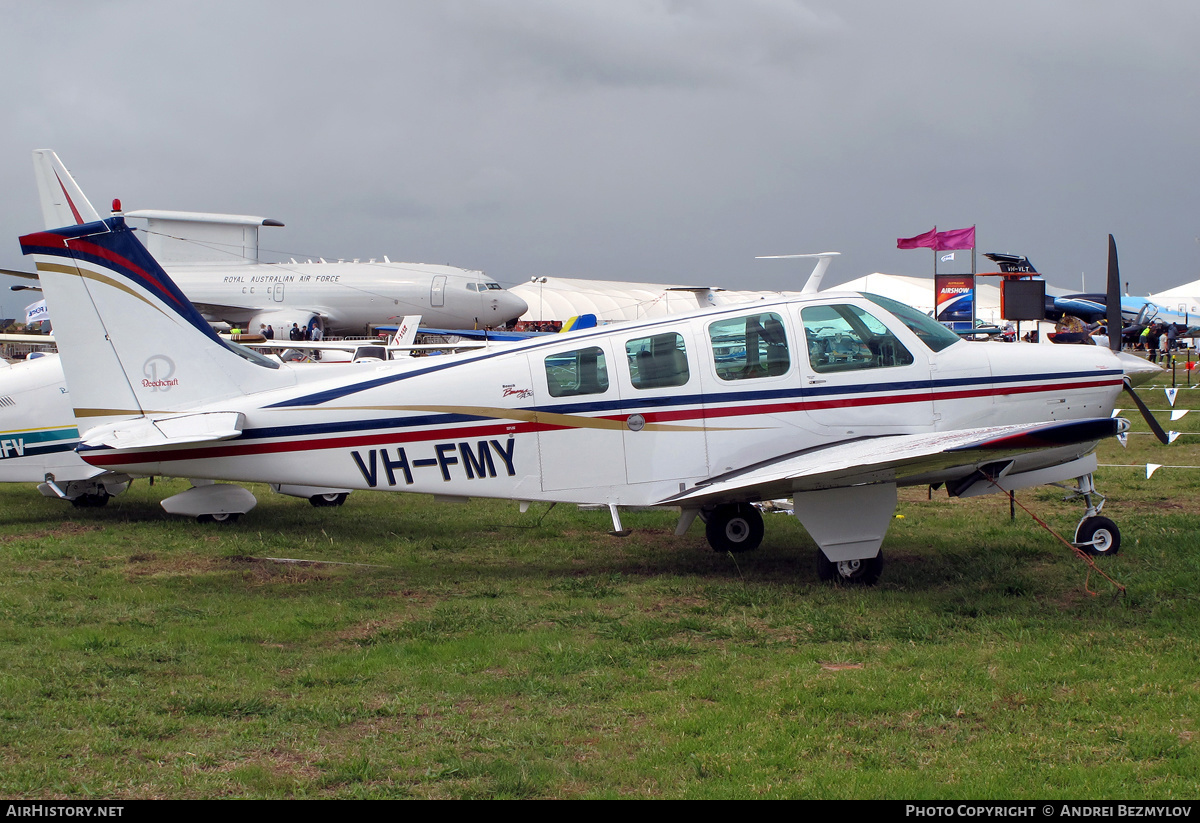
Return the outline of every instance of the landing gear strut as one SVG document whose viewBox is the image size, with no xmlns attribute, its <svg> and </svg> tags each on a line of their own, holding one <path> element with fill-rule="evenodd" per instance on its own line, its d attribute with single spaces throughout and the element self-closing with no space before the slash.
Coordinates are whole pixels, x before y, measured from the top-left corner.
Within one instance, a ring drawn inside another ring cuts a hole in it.
<svg viewBox="0 0 1200 823">
<path fill-rule="evenodd" d="M 1119 552 L 1121 541 L 1120 533 L 1116 524 L 1108 518 L 1099 516 L 1106 500 L 1105 496 L 1096 491 L 1092 473 L 1090 473 L 1076 478 L 1077 487 L 1071 488 L 1056 483 L 1052 484 L 1068 491 L 1066 501 L 1082 498 L 1087 506 L 1085 514 L 1077 526 L 1074 542 L 1075 546 L 1090 555 L 1112 555 Z"/>
</svg>

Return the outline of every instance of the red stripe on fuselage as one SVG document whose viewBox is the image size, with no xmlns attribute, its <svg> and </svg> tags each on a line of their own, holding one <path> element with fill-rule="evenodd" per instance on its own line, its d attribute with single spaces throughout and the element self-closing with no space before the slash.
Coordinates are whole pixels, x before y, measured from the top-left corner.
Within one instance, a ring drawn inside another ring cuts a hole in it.
<svg viewBox="0 0 1200 823">
<path fill-rule="evenodd" d="M 513 422 L 410 432 L 394 432 L 313 439 L 219 445 L 150 452 L 115 453 L 108 451 L 80 453 L 82 459 L 94 466 L 118 466 L 264 454 L 408 444 L 445 439 L 489 437 L 570 429 L 575 427 L 548 423 L 517 423 Z M 837 400 L 768 404 L 717 408 L 694 408 L 672 411 L 642 413 L 648 423 L 776 414 L 817 409 L 860 407 L 997 395 L 1020 394 L 1061 390 L 1064 386 L 1057 384 L 946 391 L 926 395 L 921 393 L 898 395 L 848 398 Z M 1093 388 L 1121 385 L 1123 378 L 1069 384 L 1068 389 Z M 606 415 L 597 419 L 624 420 L 631 411 L 617 415 Z"/>
<path fill-rule="evenodd" d="M 1035 385 L 998 388 L 948 390 L 925 394 L 920 392 L 883 396 L 857 396 L 826 400 L 804 401 L 755 405 L 751 407 L 739 406 L 642 413 L 647 422 L 665 422 L 701 418 L 716 418 L 733 417 L 750 414 L 773 414 L 839 408 L 850 408 L 928 402 L 978 397 L 1014 395 L 1050 391 L 1064 388 L 1060 385 L 1051 386 Z M 1069 384 L 1069 389 L 1093 388 L 1122 385 L 1123 379 L 1111 379 Z M 627 412 L 616 415 L 606 415 L 604 419 L 621 420 L 629 416 Z"/>
</svg>

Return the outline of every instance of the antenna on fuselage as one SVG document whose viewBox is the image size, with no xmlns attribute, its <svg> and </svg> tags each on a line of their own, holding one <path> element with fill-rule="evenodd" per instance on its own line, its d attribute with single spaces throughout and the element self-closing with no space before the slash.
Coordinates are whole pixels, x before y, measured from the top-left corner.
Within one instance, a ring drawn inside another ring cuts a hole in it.
<svg viewBox="0 0 1200 823">
<path fill-rule="evenodd" d="M 823 253 L 762 256 L 758 256 L 754 259 L 789 259 L 810 258 L 817 259 L 817 263 L 801 291 L 802 294 L 810 294 L 818 291 L 822 280 L 830 264 L 833 257 L 840 256 L 840 252 L 822 252 Z"/>
</svg>

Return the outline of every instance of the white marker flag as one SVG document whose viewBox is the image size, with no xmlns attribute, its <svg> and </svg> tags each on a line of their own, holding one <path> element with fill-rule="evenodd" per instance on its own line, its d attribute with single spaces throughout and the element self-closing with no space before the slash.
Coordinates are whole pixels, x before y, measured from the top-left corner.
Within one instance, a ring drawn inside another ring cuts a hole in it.
<svg viewBox="0 0 1200 823">
<path fill-rule="evenodd" d="M 1170 421 L 1175 421 L 1180 419 L 1186 415 L 1190 410 L 1186 409 L 1174 409 L 1171 413 Z"/>
<path fill-rule="evenodd" d="M 1127 448 L 1128 433 L 1122 432 L 1117 435 L 1117 441 L 1121 444 L 1123 448 Z"/>
<path fill-rule="evenodd" d="M 1172 431 L 1168 431 L 1168 444 L 1172 443 L 1180 436 L 1180 432 Z"/>
<path fill-rule="evenodd" d="M 1164 390 L 1169 403 L 1169 405 L 1173 406 L 1176 398 L 1177 388 L 1166 388 Z"/>
<path fill-rule="evenodd" d="M 1161 468 L 1161 464 L 1152 464 L 1148 463 L 1146 466 L 1146 476 L 1148 480 L 1157 469 Z"/>
</svg>

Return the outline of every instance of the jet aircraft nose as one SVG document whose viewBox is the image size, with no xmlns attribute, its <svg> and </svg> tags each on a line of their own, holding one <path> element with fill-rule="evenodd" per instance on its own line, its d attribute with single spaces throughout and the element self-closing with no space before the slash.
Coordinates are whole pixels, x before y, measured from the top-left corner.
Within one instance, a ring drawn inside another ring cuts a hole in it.
<svg viewBox="0 0 1200 823">
<path fill-rule="evenodd" d="M 501 319 L 500 324 L 509 325 L 515 323 L 524 314 L 528 311 L 528 304 L 520 297 L 506 290 L 492 293 L 496 302 L 494 307 L 497 315 Z"/>
<path fill-rule="evenodd" d="M 1164 369 L 1138 356 L 1124 352 L 1116 353 L 1120 361 L 1125 375 L 1132 386 L 1137 387 L 1147 382 L 1156 376 L 1163 373 Z"/>
</svg>

